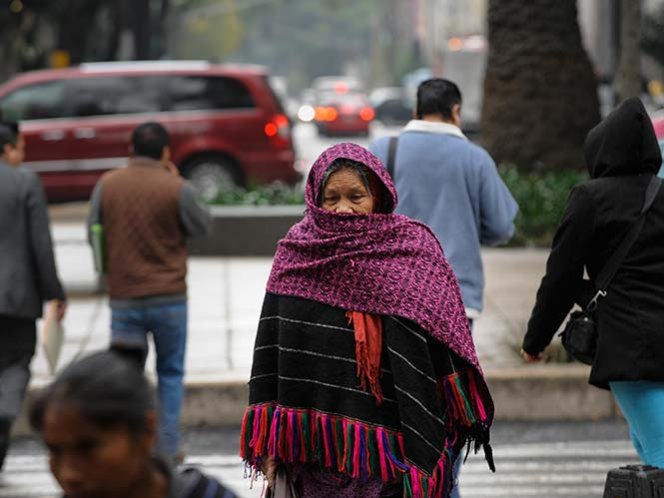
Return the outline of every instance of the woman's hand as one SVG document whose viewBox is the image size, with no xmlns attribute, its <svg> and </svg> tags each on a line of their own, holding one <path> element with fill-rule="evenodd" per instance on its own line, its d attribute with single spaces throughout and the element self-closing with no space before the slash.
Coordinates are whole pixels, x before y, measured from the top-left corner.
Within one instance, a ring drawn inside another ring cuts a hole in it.
<svg viewBox="0 0 664 498">
<path fill-rule="evenodd" d="M 536 363 L 542 361 L 543 357 L 543 353 L 539 353 L 538 355 L 532 355 L 526 352 L 525 350 L 521 349 L 520 353 L 525 362 L 530 364 L 532 363 Z"/>
<path fill-rule="evenodd" d="M 264 474 L 268 482 L 268 488 L 273 489 L 275 479 L 276 475 L 276 469 L 277 465 L 276 461 L 273 457 L 269 456 L 263 460 L 261 468 L 262 473 Z"/>
</svg>

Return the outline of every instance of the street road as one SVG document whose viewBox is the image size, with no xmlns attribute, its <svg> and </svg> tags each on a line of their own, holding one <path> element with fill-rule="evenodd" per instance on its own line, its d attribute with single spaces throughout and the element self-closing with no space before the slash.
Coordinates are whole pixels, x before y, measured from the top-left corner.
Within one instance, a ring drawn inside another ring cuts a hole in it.
<svg viewBox="0 0 664 498">
<path fill-rule="evenodd" d="M 497 423 L 492 435 L 497 471 L 494 475 L 489 471 L 481 455 L 471 455 L 463 468 L 460 481 L 463 498 L 533 498 L 548 497 L 597 498 L 602 496 L 605 477 L 609 469 L 638 461 L 628 438 L 627 428 L 623 422 L 545 423 L 504 423 Z M 249 489 L 249 481 L 243 478 L 244 468 L 237 455 L 238 428 L 204 429 L 185 433 L 184 447 L 187 453 L 186 464 L 199 466 L 205 471 L 219 478 L 242 498 L 257 498 L 261 495 L 262 479 L 255 483 L 253 491 Z M 0 474 L 0 498 L 54 498 L 58 496 L 58 488 L 48 472 L 45 452 L 35 440 L 23 439 L 16 442 L 11 451 L 4 474 Z"/>
<path fill-rule="evenodd" d="M 400 131 L 401 127 L 386 127 L 379 123 L 372 123 L 369 137 L 357 136 L 323 137 L 318 135 L 315 126 L 309 123 L 300 123 L 295 126 L 293 132 L 296 149 L 298 158 L 303 161 L 306 166 L 310 166 L 320 153 L 330 146 L 342 142 L 352 142 L 362 146 L 367 147 L 372 139 L 383 136 L 396 134 Z"/>
</svg>

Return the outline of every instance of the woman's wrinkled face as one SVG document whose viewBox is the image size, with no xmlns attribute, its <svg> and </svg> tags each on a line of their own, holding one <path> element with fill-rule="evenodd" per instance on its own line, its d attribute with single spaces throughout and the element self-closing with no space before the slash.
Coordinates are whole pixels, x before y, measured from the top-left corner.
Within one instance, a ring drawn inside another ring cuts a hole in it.
<svg viewBox="0 0 664 498">
<path fill-rule="evenodd" d="M 343 168 L 330 175 L 327 182 L 324 187 L 321 208 L 325 210 L 340 214 L 365 214 L 372 213 L 374 209 L 374 199 L 359 175 L 353 169 L 347 168 Z"/>
<path fill-rule="evenodd" d="M 75 409 L 64 406 L 49 406 L 45 412 L 42 436 L 49 451 L 51 471 L 68 498 L 117 498 L 125 496 L 144 476 L 147 461 L 149 463 L 152 438 L 149 434 L 138 436 L 131 434 L 127 428 L 101 429 L 92 424 Z"/>
</svg>

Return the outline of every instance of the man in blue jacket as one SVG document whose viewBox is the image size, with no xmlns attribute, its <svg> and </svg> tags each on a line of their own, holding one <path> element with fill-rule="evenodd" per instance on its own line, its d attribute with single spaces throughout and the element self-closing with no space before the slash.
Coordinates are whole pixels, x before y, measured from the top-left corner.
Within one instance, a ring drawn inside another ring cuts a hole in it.
<svg viewBox="0 0 664 498">
<path fill-rule="evenodd" d="M 417 93 L 416 118 L 408 123 L 398 138 L 394 152 L 393 177 L 399 198 L 398 212 L 427 224 L 436 234 L 459 281 L 468 316 L 471 321 L 478 317 L 483 307 L 484 278 L 480 244 L 495 245 L 507 242 L 514 234 L 514 219 L 519 208 L 498 173 L 494 161 L 484 149 L 468 141 L 460 129 L 461 92 L 453 82 L 443 79 L 430 79 L 419 85 Z M 383 137 L 373 142 L 369 149 L 387 165 L 391 138 Z"/>
<path fill-rule="evenodd" d="M 13 421 L 20 412 L 22 400 L 30 378 L 30 364 L 36 348 L 36 320 L 42 316 L 43 301 L 58 300 L 57 318 L 62 321 L 66 307 L 66 297 L 57 273 L 49 227 L 47 204 L 41 182 L 35 173 L 20 167 L 24 156 L 24 140 L 16 123 L 0 123 L 0 459 L 1 470 L 9 443 L 9 433 Z"/>
<path fill-rule="evenodd" d="M 484 275 L 480 249 L 481 244 L 495 245 L 507 242 L 514 234 L 514 219 L 518 210 L 518 206 L 497 172 L 495 163 L 485 150 L 469 141 L 462 132 L 460 115 L 462 99 L 458 86 L 449 80 L 435 78 L 422 82 L 417 91 L 416 118 L 410 121 L 396 140 L 385 137 L 375 140 L 369 148 L 387 165 L 392 155 L 391 172 L 399 198 L 397 211 L 428 225 L 440 241 L 446 256 L 457 276 L 470 323 L 479 316 L 483 308 Z M 451 498 L 459 498 L 459 490 L 455 487 Z M 458 472 L 461 462 L 460 457 L 456 464 Z"/>
</svg>

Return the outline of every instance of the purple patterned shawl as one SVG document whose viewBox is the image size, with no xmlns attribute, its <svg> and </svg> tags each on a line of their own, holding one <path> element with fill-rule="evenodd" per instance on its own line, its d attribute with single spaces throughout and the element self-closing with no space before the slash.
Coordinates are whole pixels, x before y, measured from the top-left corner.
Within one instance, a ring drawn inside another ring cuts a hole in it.
<svg viewBox="0 0 664 498">
<path fill-rule="evenodd" d="M 351 311 L 398 316 L 414 321 L 481 372 L 457 280 L 443 253 L 441 246 L 428 227 L 405 216 L 392 213 L 397 204 L 397 195 L 391 179 L 379 159 L 361 146 L 350 143 L 342 143 L 326 149 L 315 162 L 308 176 L 305 195 L 307 210 L 304 219 L 292 227 L 286 236 L 279 242 L 267 288 L 271 293 L 308 299 Z M 340 158 L 350 159 L 361 163 L 375 173 L 384 186 L 390 214 L 344 215 L 325 211 L 317 206 L 323 175 L 330 164 Z"/>
</svg>

